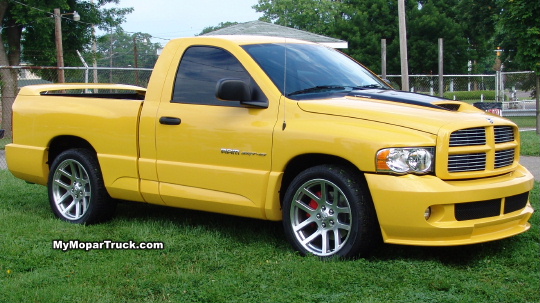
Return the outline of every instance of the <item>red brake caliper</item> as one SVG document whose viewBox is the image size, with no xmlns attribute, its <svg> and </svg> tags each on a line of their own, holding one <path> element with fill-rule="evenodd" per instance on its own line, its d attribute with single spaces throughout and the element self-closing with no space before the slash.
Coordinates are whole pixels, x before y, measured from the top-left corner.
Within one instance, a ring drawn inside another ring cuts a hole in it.
<svg viewBox="0 0 540 303">
<path fill-rule="evenodd" d="M 311 206 L 311 208 L 316 210 L 318 207 L 318 203 L 313 199 L 309 202 L 308 206 L 309 205 L 310 208 Z M 321 197 L 322 195 L 323 194 L 319 191 L 315 193 L 318 197 Z M 309 218 L 311 215 L 310 214 L 306 214 L 307 217 Z"/>
</svg>

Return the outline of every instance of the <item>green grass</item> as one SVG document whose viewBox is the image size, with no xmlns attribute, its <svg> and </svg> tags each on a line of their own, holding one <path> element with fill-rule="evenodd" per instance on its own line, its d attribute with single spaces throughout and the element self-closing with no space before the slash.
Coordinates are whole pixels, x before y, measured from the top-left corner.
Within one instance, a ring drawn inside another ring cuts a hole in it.
<svg viewBox="0 0 540 303">
<path fill-rule="evenodd" d="M 540 302 L 539 213 L 535 213 L 531 221 L 534 227 L 528 232 L 508 239 L 472 246 L 437 248 L 382 245 L 370 258 L 351 261 L 322 261 L 313 257 L 300 257 L 288 246 L 279 223 L 132 203 L 120 203 L 116 218 L 111 222 L 90 226 L 73 225 L 55 219 L 50 211 L 45 187 L 26 183 L 13 177 L 9 172 L 0 169 L 0 302 L 341 302 Z M 164 250 L 143 251 L 113 250 L 72 251 L 64 252 L 52 249 L 52 239 L 91 241 L 102 241 L 106 239 L 117 241 L 162 241 L 166 245 Z M 535 183 L 532 204 L 539 210 L 539 184 Z"/>
<path fill-rule="evenodd" d="M 530 156 L 540 156 L 540 136 L 533 130 L 528 131 L 524 131 L 520 132 L 521 142 L 521 155 Z M 504 117 L 511 120 L 518 125 L 519 129 L 528 128 L 536 129 L 536 117 L 529 116 L 531 117 Z"/>
<path fill-rule="evenodd" d="M 521 155 L 532 156 L 540 156 L 540 136 L 534 131 L 527 131 L 523 132 L 520 132 L 521 142 Z"/>
<path fill-rule="evenodd" d="M 527 116 L 523 117 L 504 117 L 506 118 L 513 121 L 515 123 L 521 128 L 535 128 L 536 126 L 536 117 L 534 116 Z"/>
</svg>

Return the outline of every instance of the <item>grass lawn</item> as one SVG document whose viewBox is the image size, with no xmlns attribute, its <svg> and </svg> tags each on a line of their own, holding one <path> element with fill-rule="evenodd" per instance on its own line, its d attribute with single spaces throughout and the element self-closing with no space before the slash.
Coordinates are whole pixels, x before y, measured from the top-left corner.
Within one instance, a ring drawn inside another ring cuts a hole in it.
<svg viewBox="0 0 540 303">
<path fill-rule="evenodd" d="M 534 131 L 527 131 L 523 132 L 520 132 L 521 142 L 521 155 L 532 156 L 540 156 L 540 136 Z"/>
<path fill-rule="evenodd" d="M 288 246 L 279 223 L 132 203 L 121 203 L 114 220 L 104 224 L 89 226 L 73 225 L 55 219 L 50 211 L 45 187 L 26 183 L 13 177 L 8 171 L 0 170 L 0 302 L 288 302 L 535 302 L 540 302 L 539 213 L 533 214 L 531 231 L 508 239 L 478 245 L 438 248 L 383 245 L 369 258 L 350 261 L 322 261 L 313 257 L 300 257 Z M 51 248 L 54 239 L 88 241 L 162 241 L 166 247 L 161 250 L 73 250 L 65 252 Z M 532 204 L 539 210 L 539 184 L 535 183 Z"/>
<path fill-rule="evenodd" d="M 536 117 L 534 116 L 526 116 L 522 117 L 504 117 L 511 120 L 515 123 L 521 128 L 535 128 L 536 126 Z"/>
</svg>

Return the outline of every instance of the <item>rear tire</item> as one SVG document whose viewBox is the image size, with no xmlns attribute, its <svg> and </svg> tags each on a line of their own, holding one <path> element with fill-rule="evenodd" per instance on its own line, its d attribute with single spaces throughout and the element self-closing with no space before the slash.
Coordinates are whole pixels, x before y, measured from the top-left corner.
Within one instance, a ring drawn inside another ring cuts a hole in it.
<svg viewBox="0 0 540 303">
<path fill-rule="evenodd" d="M 376 245 L 379 241 L 377 235 L 381 233 L 369 193 L 361 175 L 355 171 L 347 168 L 335 165 L 321 165 L 307 169 L 295 177 L 285 193 L 283 204 L 283 223 L 286 236 L 293 247 L 303 255 L 312 254 L 324 258 L 336 257 L 351 258 L 368 254 Z"/>
<path fill-rule="evenodd" d="M 73 223 L 82 224 L 90 224 L 102 222 L 110 219 L 113 215 L 116 207 L 116 203 L 109 195 L 104 185 L 102 175 L 98 161 L 95 154 L 85 149 L 72 149 L 63 152 L 53 161 L 49 175 L 48 186 L 49 200 L 53 213 L 60 219 Z"/>
</svg>

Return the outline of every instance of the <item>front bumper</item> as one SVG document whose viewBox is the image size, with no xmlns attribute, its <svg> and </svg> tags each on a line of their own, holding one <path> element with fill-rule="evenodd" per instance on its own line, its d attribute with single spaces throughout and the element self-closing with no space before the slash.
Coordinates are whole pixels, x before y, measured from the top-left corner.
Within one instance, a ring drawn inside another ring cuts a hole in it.
<svg viewBox="0 0 540 303">
<path fill-rule="evenodd" d="M 506 206 L 507 197 L 519 196 L 530 191 L 534 184 L 534 179 L 531 173 L 521 165 L 515 171 L 501 176 L 479 179 L 455 181 L 445 181 L 433 176 L 421 176 L 411 175 L 399 176 L 375 174 L 366 174 L 367 181 L 373 200 L 382 232 L 383 238 L 386 243 L 427 246 L 445 246 L 471 244 L 485 242 L 509 237 L 526 231 L 531 227 L 528 222 L 534 211 L 529 202 L 522 199 L 523 206 L 515 210 Z M 495 214 L 491 213 L 486 216 L 473 216 L 473 219 L 456 219 L 456 205 L 461 204 L 458 208 L 469 205 L 475 206 L 486 204 L 491 204 L 496 203 Z M 427 220 L 424 215 L 429 206 L 431 210 L 431 216 Z"/>
</svg>

